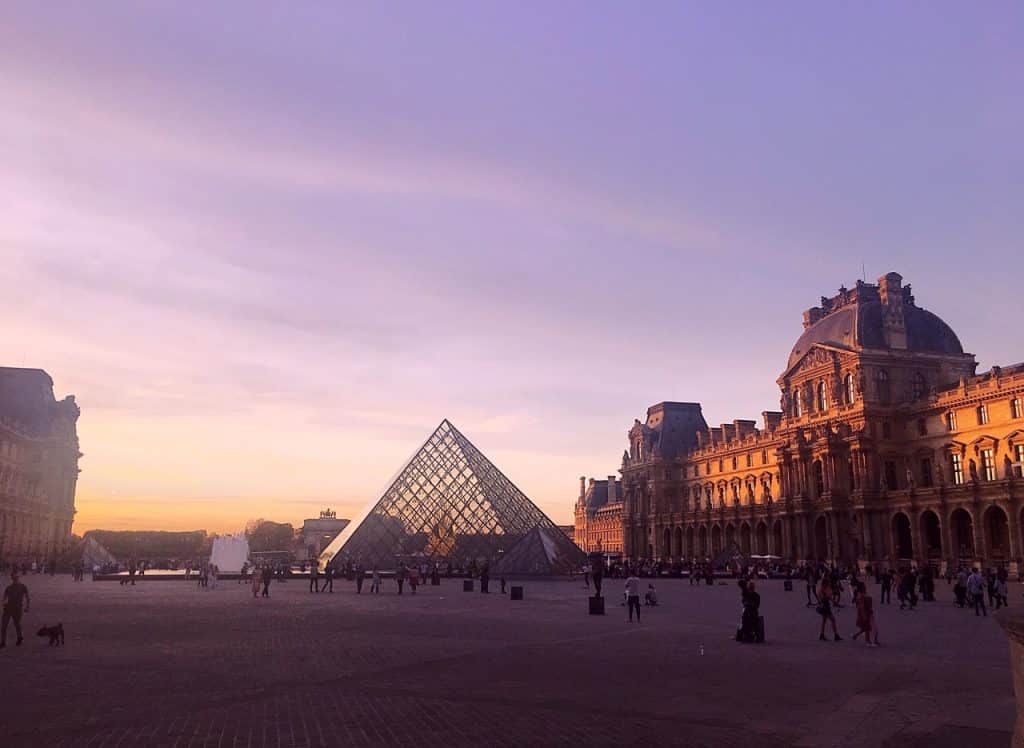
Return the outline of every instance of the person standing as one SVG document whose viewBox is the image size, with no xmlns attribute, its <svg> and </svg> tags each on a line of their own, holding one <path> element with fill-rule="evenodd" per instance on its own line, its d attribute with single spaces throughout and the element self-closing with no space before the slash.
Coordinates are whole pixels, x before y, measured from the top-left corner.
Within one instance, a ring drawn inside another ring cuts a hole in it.
<svg viewBox="0 0 1024 748">
<path fill-rule="evenodd" d="M 259 594 L 261 575 L 260 570 L 255 566 L 251 568 L 251 586 L 254 599 L 258 598 Z"/>
<path fill-rule="evenodd" d="M 815 591 L 816 581 L 816 574 L 813 566 L 808 565 L 805 571 L 805 576 L 807 600 L 806 607 L 811 607 L 819 603 L 817 595 Z M 811 599 L 813 595 L 814 600 Z"/>
<path fill-rule="evenodd" d="M 987 611 L 985 605 L 984 595 L 985 591 L 985 582 L 978 568 L 975 568 L 967 581 L 967 590 L 971 598 L 976 616 L 979 616 L 979 607 L 983 616 L 987 617 Z"/>
<path fill-rule="evenodd" d="M 409 582 L 411 594 L 415 595 L 420 581 L 419 570 L 417 565 L 413 565 L 409 571 Z"/>
<path fill-rule="evenodd" d="M 406 580 L 408 571 L 406 565 L 402 562 L 399 566 L 396 572 L 396 578 L 398 589 L 398 594 L 402 596 L 405 579 Z"/>
<path fill-rule="evenodd" d="M 319 582 L 319 569 L 317 560 L 313 560 L 310 564 L 310 570 L 309 574 L 310 584 L 310 593 L 320 593 Z"/>
<path fill-rule="evenodd" d="M 357 563 L 354 570 L 357 594 L 361 594 L 361 592 L 365 575 L 365 571 L 361 564 L 362 563 Z"/>
<path fill-rule="evenodd" d="M 961 566 L 956 575 L 956 583 L 954 586 L 954 593 L 956 600 L 956 605 L 961 608 L 965 607 L 967 603 L 966 595 L 967 593 L 967 583 L 969 576 L 965 569 Z"/>
<path fill-rule="evenodd" d="M 831 622 L 834 642 L 842 641 L 838 633 L 835 617 L 832 611 L 832 597 L 833 593 L 828 575 L 823 575 L 820 586 L 817 593 L 818 601 L 817 611 L 821 617 L 821 627 L 819 637 L 820 641 L 826 641 L 825 632 L 826 623 Z"/>
<path fill-rule="evenodd" d="M 333 562 L 329 562 L 325 565 L 324 574 L 324 582 L 321 591 L 327 590 L 329 593 L 333 593 L 333 583 L 335 574 L 334 571 Z"/>
<path fill-rule="evenodd" d="M 28 588 L 19 581 L 19 577 L 16 571 L 11 572 L 11 584 L 4 590 L 2 602 L 2 614 L 0 614 L 0 648 L 5 648 L 9 623 L 13 620 L 16 636 L 16 646 L 21 646 L 23 639 L 21 621 L 23 613 L 29 611 L 30 599 Z"/>
<path fill-rule="evenodd" d="M 489 563 L 484 561 L 480 574 L 480 585 L 482 594 L 489 594 Z"/>
<path fill-rule="evenodd" d="M 371 575 L 371 587 L 370 592 L 374 594 L 380 593 L 381 587 L 381 580 L 380 573 L 374 565 Z"/>
<path fill-rule="evenodd" d="M 269 598 L 270 594 L 269 592 L 270 586 L 273 576 L 273 570 L 269 563 L 263 568 L 262 579 L 262 590 L 261 597 Z"/>
<path fill-rule="evenodd" d="M 631 569 L 629 577 L 625 581 L 625 593 L 628 611 L 629 622 L 632 622 L 634 608 L 636 612 L 637 622 L 640 622 L 640 580 Z"/>
</svg>

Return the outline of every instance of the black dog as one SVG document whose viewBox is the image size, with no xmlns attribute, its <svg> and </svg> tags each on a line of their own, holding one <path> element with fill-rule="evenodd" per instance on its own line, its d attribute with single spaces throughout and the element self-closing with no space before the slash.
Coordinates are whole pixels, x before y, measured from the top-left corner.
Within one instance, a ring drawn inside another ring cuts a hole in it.
<svg viewBox="0 0 1024 748">
<path fill-rule="evenodd" d="M 36 634 L 41 637 L 44 636 L 49 636 L 49 646 L 62 645 L 64 644 L 64 631 L 62 623 L 58 623 L 57 625 L 48 627 L 42 627 Z"/>
</svg>

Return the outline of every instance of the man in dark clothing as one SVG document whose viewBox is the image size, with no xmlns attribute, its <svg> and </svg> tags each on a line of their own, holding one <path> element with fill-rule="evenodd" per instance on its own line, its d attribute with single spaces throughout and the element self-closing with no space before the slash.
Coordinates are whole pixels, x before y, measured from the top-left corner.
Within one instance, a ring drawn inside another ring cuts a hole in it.
<svg viewBox="0 0 1024 748">
<path fill-rule="evenodd" d="M 891 591 L 893 584 L 893 574 L 892 570 L 888 570 L 882 575 L 881 584 L 881 604 L 891 604 Z"/>
<path fill-rule="evenodd" d="M 269 564 L 262 569 L 262 590 L 261 597 L 269 598 L 270 594 L 269 593 L 270 586 L 273 576 L 273 571 Z"/>
<path fill-rule="evenodd" d="M 328 563 L 325 567 L 324 574 L 324 582 L 321 591 L 326 590 L 333 594 L 333 587 L 334 571 L 332 563 Z"/>
<path fill-rule="evenodd" d="M 320 593 L 319 582 L 319 573 L 318 562 L 315 560 L 311 562 L 309 575 L 310 581 L 310 593 Z"/>
<path fill-rule="evenodd" d="M 5 647 L 8 625 L 13 619 L 16 636 L 16 645 L 20 646 L 23 641 L 21 622 L 22 612 L 28 612 L 30 605 L 30 599 L 27 587 L 19 581 L 19 575 L 15 572 L 11 573 L 11 584 L 4 590 L 2 604 L 2 616 L 0 616 L 0 648 Z"/>
<path fill-rule="evenodd" d="M 365 574 L 365 571 L 361 563 L 357 563 L 355 567 L 355 580 L 356 584 L 357 594 L 361 594 L 362 587 Z"/>
</svg>

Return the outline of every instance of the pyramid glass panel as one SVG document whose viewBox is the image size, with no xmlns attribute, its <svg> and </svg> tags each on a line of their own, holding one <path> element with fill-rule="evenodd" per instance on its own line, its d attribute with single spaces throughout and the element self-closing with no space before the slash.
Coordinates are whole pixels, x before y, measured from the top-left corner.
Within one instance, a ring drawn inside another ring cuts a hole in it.
<svg viewBox="0 0 1024 748">
<path fill-rule="evenodd" d="M 464 568 L 472 562 L 495 561 L 537 527 L 562 535 L 556 525 L 446 419 L 404 466 L 380 499 L 368 505 L 360 518 L 350 524 L 320 555 L 321 565 L 335 559 L 360 563 L 367 568 L 391 569 L 400 562 L 445 561 Z"/>
</svg>

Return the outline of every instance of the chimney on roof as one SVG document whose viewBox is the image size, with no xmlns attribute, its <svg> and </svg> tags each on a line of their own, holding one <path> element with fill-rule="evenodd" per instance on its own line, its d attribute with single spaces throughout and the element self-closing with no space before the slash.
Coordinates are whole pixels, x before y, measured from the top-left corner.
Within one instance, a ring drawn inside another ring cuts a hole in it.
<svg viewBox="0 0 1024 748">
<path fill-rule="evenodd" d="M 616 476 L 610 474 L 607 479 L 608 486 L 607 490 L 608 494 L 608 502 L 611 503 L 618 501 Z"/>
<path fill-rule="evenodd" d="M 803 312 L 803 326 L 805 330 L 820 320 L 825 316 L 824 310 L 820 307 L 813 307 Z"/>
<path fill-rule="evenodd" d="M 902 276 L 895 272 L 891 272 L 879 278 L 879 297 L 882 307 L 883 333 L 888 347 L 903 350 L 907 349 L 907 334 L 903 307 L 904 295 L 902 289 Z"/>
<path fill-rule="evenodd" d="M 581 475 L 580 480 L 580 492 L 579 496 L 581 501 L 585 498 L 586 488 L 586 477 Z"/>
</svg>

